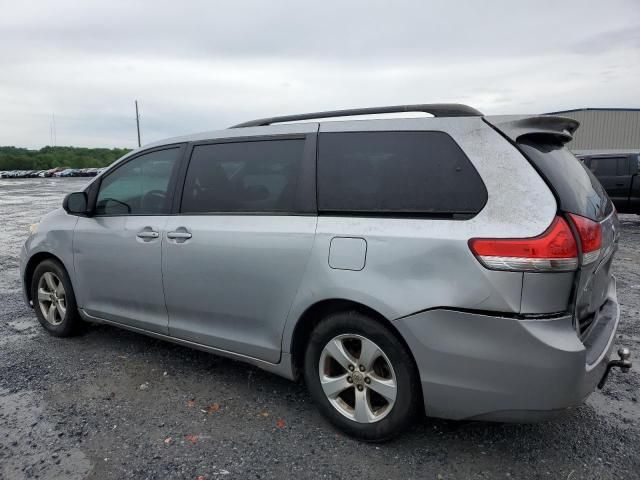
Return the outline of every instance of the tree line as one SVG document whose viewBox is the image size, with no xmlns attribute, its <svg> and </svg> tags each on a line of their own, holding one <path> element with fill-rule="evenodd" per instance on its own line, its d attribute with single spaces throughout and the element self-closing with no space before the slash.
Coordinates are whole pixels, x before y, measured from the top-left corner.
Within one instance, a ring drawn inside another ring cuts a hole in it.
<svg viewBox="0 0 640 480">
<path fill-rule="evenodd" d="M 130 149 L 118 148 L 82 148 L 78 147 L 48 146 L 35 150 L 10 146 L 0 146 L 0 171 L 15 170 L 43 170 L 58 167 L 80 168 L 105 167 L 130 151 Z"/>
</svg>

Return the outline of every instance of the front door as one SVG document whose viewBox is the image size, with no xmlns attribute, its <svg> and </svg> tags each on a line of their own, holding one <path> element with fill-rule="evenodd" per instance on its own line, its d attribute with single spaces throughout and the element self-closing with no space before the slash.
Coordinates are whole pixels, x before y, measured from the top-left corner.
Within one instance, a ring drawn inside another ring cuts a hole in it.
<svg viewBox="0 0 640 480">
<path fill-rule="evenodd" d="M 163 243 L 163 267 L 166 303 L 169 315 L 169 331 L 172 336 L 271 362 L 279 361 L 283 328 L 311 252 L 317 220 L 315 213 L 304 214 L 298 209 L 300 165 L 307 142 L 303 139 L 289 139 L 200 145 L 194 147 L 185 180 L 180 214 L 169 218 Z"/>
<path fill-rule="evenodd" d="M 90 315 L 131 326 L 164 334 L 168 334 L 168 320 L 164 300 L 161 265 L 161 244 L 171 205 L 182 147 L 174 147 L 142 154 L 124 162 L 113 170 L 106 173 L 100 184 L 93 216 L 79 218 L 74 234 L 73 246 L 77 285 L 78 306 Z"/>
</svg>

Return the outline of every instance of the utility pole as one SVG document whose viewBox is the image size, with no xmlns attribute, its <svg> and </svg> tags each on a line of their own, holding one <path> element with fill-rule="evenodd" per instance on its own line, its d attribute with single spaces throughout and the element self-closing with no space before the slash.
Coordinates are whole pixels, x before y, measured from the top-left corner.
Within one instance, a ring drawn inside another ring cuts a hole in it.
<svg viewBox="0 0 640 480">
<path fill-rule="evenodd" d="M 138 106 L 138 102 L 139 101 L 135 100 L 136 119 L 137 131 L 138 147 L 142 146 L 141 145 L 140 128 L 139 117 Z"/>
<path fill-rule="evenodd" d="M 55 115 L 53 112 L 52 115 L 50 123 L 50 146 L 56 146 L 57 142 L 57 137 L 55 119 Z"/>
<path fill-rule="evenodd" d="M 55 115 L 56 114 L 52 113 L 52 120 L 53 140 L 53 145 L 56 146 L 57 146 L 57 133 L 56 126 Z"/>
</svg>

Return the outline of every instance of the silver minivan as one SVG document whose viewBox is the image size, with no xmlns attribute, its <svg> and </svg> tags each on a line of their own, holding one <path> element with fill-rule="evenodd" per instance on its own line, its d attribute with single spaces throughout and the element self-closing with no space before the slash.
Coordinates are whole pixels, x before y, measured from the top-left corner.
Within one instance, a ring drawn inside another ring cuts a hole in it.
<svg viewBox="0 0 640 480">
<path fill-rule="evenodd" d="M 170 139 L 132 151 L 103 172 L 82 191 L 68 195 L 63 206 L 34 225 L 22 251 L 21 267 L 25 296 L 43 326 L 53 335 L 66 336 L 77 332 L 84 321 L 110 324 L 247 362 L 290 379 L 303 377 L 321 413 L 344 432 L 366 440 L 382 440 L 397 434 L 422 412 L 438 418 L 525 421 L 542 419 L 577 404 L 605 380 L 611 366 L 629 369 L 628 351 L 621 351 L 619 360 L 609 360 L 620 311 L 611 266 L 619 235 L 618 217 L 602 186 L 564 146 L 578 126 L 575 120 L 554 116 L 486 116 L 465 105 L 438 104 L 360 109 L 278 117 L 247 122 L 230 129 Z M 433 117 L 362 119 L 353 116 L 409 111 L 426 112 Z"/>
</svg>

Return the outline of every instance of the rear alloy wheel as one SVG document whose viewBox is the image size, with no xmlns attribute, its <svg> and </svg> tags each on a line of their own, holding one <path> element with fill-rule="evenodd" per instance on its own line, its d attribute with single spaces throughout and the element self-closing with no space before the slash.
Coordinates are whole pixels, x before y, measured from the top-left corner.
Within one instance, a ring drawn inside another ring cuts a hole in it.
<svg viewBox="0 0 640 480">
<path fill-rule="evenodd" d="M 312 333 L 305 353 L 304 374 L 307 386 L 321 413 L 334 425 L 349 435 L 368 441 L 383 441 L 398 434 L 414 421 L 421 405 L 421 392 L 415 363 L 404 345 L 392 330 L 379 321 L 359 312 L 352 311 L 335 313 L 321 321 Z"/>
<path fill-rule="evenodd" d="M 52 335 L 63 337 L 72 335 L 78 332 L 82 323 L 77 310 L 74 292 L 68 275 L 61 263 L 53 259 L 47 259 L 38 264 L 34 271 L 31 283 L 31 297 L 36 314 L 41 325 Z"/>
<path fill-rule="evenodd" d="M 349 419 L 362 423 L 371 423 L 381 420 L 392 410 L 397 394 L 397 385 L 394 370 L 387 356 L 378 345 L 363 336 L 346 334 L 337 336 L 328 342 L 322 352 L 318 371 L 322 388 L 327 398 L 336 410 Z"/>
</svg>

